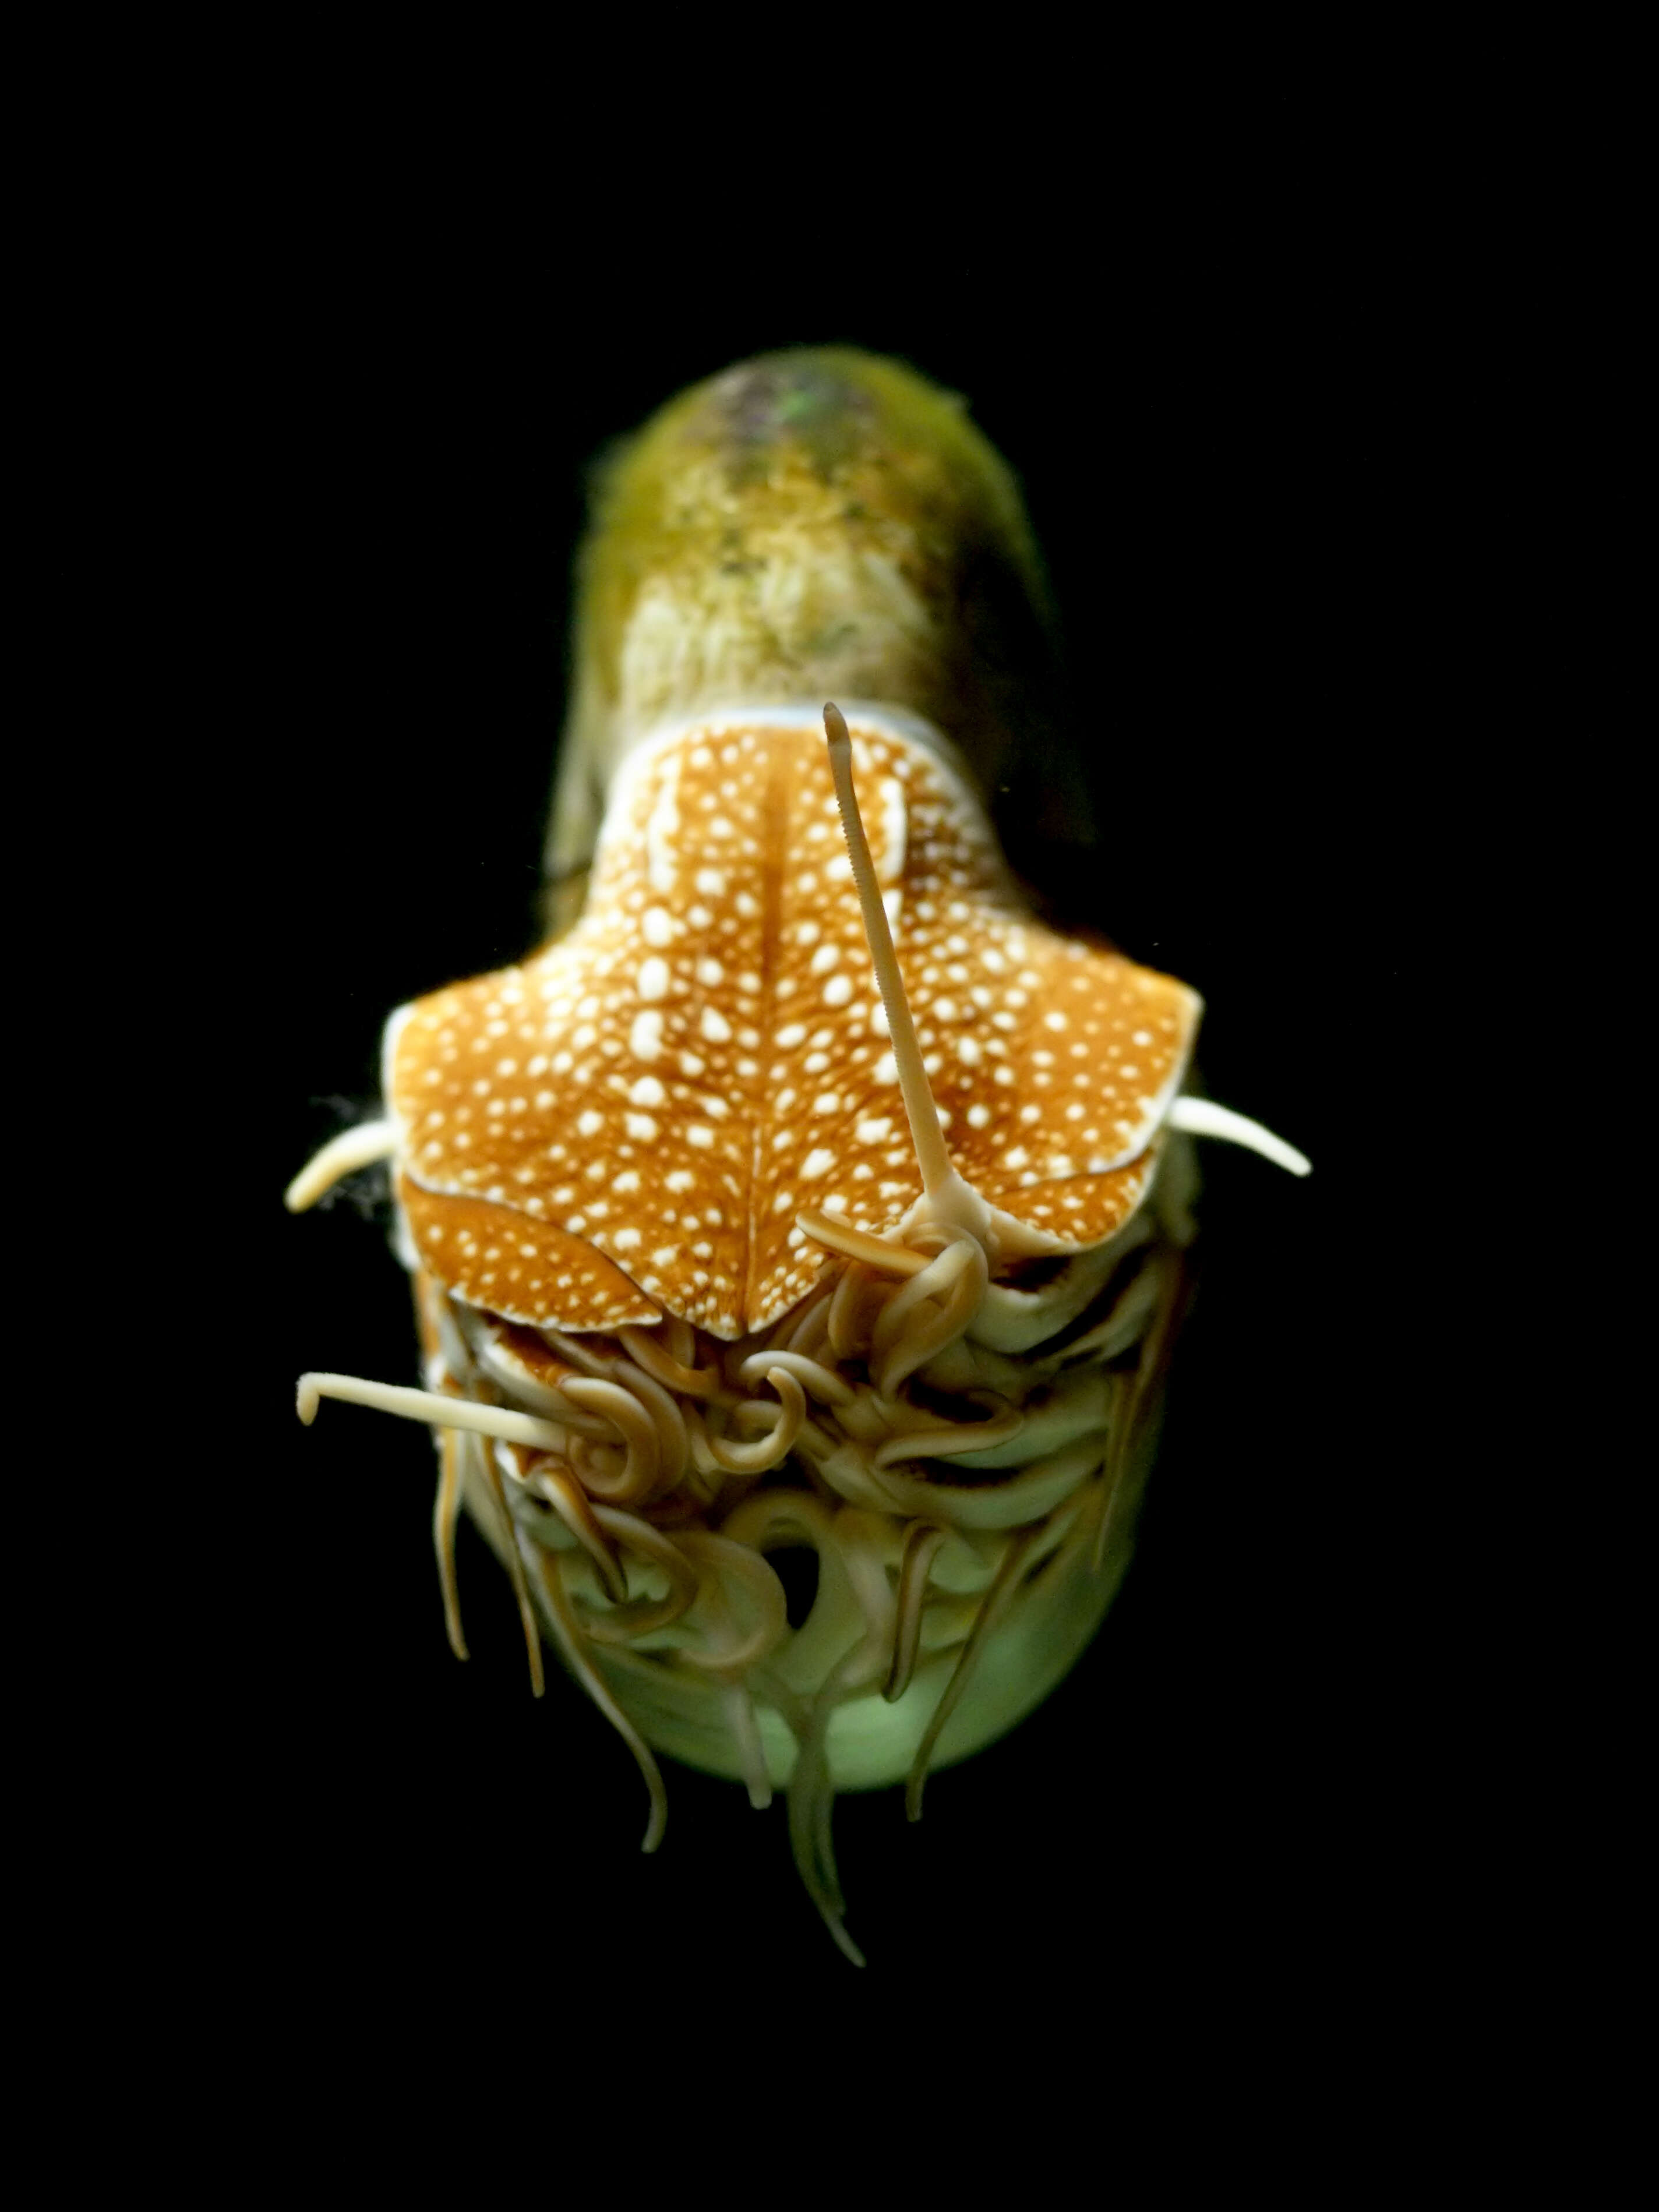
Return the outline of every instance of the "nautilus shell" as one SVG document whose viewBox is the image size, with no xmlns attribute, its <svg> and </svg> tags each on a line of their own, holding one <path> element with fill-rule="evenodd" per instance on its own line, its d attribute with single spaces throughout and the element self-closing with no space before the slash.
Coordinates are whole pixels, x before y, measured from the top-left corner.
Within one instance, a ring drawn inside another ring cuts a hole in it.
<svg viewBox="0 0 1659 2212">
<path fill-rule="evenodd" d="M 988 1744 L 1048 1695 L 1092 1635 L 1127 1565 L 1193 1228 L 1192 1135 L 1232 1136 L 1302 1172 L 1301 1156 L 1243 1118 L 1185 1094 L 1200 1004 L 1185 984 L 1043 926 L 1026 908 L 989 827 L 986 795 L 1012 774 L 1041 772 L 1053 743 L 1042 580 L 1012 480 L 957 403 L 895 363 L 834 350 L 776 356 L 740 367 L 675 400 L 611 469 L 583 564 L 574 690 L 549 849 L 550 937 L 518 966 L 441 989 L 392 1015 L 384 1038 L 384 1119 L 344 1132 L 292 1186 L 296 1207 L 365 1160 L 388 1158 L 424 1357 L 422 1389 L 319 1373 L 301 1379 L 301 1412 L 344 1397 L 431 1423 L 439 1453 L 438 1545 L 452 1642 L 465 1655 L 453 1561 L 456 1516 L 471 1515 L 513 1580 L 538 1686 L 544 1636 L 634 1751 L 649 1790 L 648 1849 L 665 1821 L 658 1751 L 744 1784 L 757 1806 L 784 1790 L 795 1863 L 838 1943 L 854 1959 L 830 1842 L 835 1792 L 903 1782 L 914 1818 L 927 1771 Z M 775 1556 L 816 1555 L 811 1606 L 793 1625 Z"/>
</svg>

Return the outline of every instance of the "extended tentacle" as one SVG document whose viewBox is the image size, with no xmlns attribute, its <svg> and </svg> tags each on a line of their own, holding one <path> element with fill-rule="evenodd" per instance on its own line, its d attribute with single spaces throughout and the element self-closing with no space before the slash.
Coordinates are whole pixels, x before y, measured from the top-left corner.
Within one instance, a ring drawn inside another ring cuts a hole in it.
<svg viewBox="0 0 1659 2212">
<path fill-rule="evenodd" d="M 434 1510 L 434 1541 L 438 1562 L 447 1638 L 455 1657 L 465 1662 L 469 1656 L 462 1629 L 455 1553 L 455 1540 L 461 1500 L 459 1435 L 452 1427 L 440 1431 L 440 1471 Z"/>
<path fill-rule="evenodd" d="M 647 1786 L 650 1810 L 641 1848 L 647 1854 L 654 1851 L 661 1842 L 666 1822 L 666 1795 L 659 1768 L 650 1749 L 611 1692 L 586 1651 L 580 1629 L 572 1613 L 556 1565 L 515 1525 L 518 1551 L 524 1565 L 533 1566 L 546 1601 L 546 1610 L 568 1666 L 633 1753 Z"/>
<path fill-rule="evenodd" d="M 959 1703 L 990 1634 L 1013 1594 L 1024 1558 L 1032 1545 L 1033 1531 L 1021 1530 L 1010 1539 L 995 1576 L 915 1753 L 906 1784 L 906 1817 L 914 1822 L 921 1817 L 923 1792 L 933 1749 L 945 1726 Z"/>
<path fill-rule="evenodd" d="M 944 1528 L 917 1521 L 907 1532 L 897 1589 L 893 1656 L 882 1696 L 891 1704 L 907 1692 L 914 1674 L 919 1647 L 928 1576 L 934 1559 L 948 1532 Z"/>
<path fill-rule="evenodd" d="M 541 1640 L 520 1549 L 518 1524 L 505 1488 L 504 1479 L 493 1453 L 486 1449 L 480 1452 L 488 1484 L 508 1535 L 504 1556 L 525 1638 L 533 1695 L 539 1699 L 544 1695 L 545 1681 L 542 1662 Z"/>
</svg>

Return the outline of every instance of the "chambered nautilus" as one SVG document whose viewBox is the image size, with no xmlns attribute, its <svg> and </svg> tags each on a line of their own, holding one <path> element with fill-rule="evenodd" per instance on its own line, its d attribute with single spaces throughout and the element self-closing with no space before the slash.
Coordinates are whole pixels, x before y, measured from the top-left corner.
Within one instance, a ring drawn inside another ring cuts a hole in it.
<svg viewBox="0 0 1659 2212">
<path fill-rule="evenodd" d="M 550 937 L 518 966 L 443 989 L 392 1014 L 384 1036 L 384 1115 L 331 1142 L 289 1189 L 296 1210 L 372 1159 L 391 1162 L 398 1251 L 414 1281 L 424 1388 L 315 1372 L 300 1382 L 301 1417 L 340 1398 L 430 1424 L 439 1454 L 435 1536 L 451 1642 L 465 1656 L 453 1565 L 457 1516 L 470 1512 L 511 1577 L 538 1690 L 543 1636 L 632 1750 L 649 1791 L 648 1850 L 666 1819 L 657 1751 L 744 1784 L 757 1806 L 785 1790 L 794 1863 L 837 1942 L 854 1960 L 830 1842 L 834 1793 L 903 1781 L 914 1818 L 929 1767 L 963 1758 L 1012 1727 L 1060 1681 L 1097 1627 L 1126 1566 L 1189 1243 L 1193 1135 L 1234 1139 L 1300 1173 L 1302 1155 L 1249 1121 L 1183 1091 L 1200 1005 L 1185 984 L 1044 927 L 1022 904 L 988 823 L 986 800 L 1028 745 L 1024 667 L 1046 626 L 1037 560 L 1012 478 L 957 402 L 901 365 L 847 349 L 787 353 L 739 366 L 672 401 L 609 469 L 582 564 L 574 691 L 548 850 Z M 811 1608 L 793 1624 L 772 1553 L 807 1547 L 817 1559 Z"/>
</svg>

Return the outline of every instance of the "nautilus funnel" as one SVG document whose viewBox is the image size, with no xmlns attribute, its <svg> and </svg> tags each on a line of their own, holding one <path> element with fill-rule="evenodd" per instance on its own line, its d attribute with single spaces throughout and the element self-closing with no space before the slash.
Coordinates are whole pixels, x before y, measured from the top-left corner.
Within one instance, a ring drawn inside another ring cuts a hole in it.
<svg viewBox="0 0 1659 2212">
<path fill-rule="evenodd" d="M 430 1423 L 440 1455 L 437 1540 L 451 1638 L 463 1652 L 453 1532 L 465 1508 L 501 1557 L 517 1597 L 538 1684 L 544 1637 L 627 1742 L 647 1780 L 649 1848 L 664 1829 L 660 1751 L 744 1784 L 757 1806 L 785 1790 L 795 1863 L 837 1942 L 854 1959 L 830 1838 L 835 1792 L 903 1782 L 914 1818 L 928 1770 L 990 1743 L 1050 1692 L 1094 1632 L 1127 1564 L 1193 1236 L 1193 1133 L 1231 1137 L 1305 1171 L 1292 1147 L 1186 1092 L 1200 1004 L 1183 983 L 1046 927 L 1028 911 L 1001 858 L 985 801 L 1011 761 L 1053 744 L 1053 677 L 1040 568 L 1011 476 L 956 403 L 898 364 L 835 349 L 770 356 L 674 400 L 609 471 L 582 564 L 575 684 L 549 850 L 553 933 L 518 965 L 440 989 L 392 1015 L 385 1034 L 383 1120 L 342 1136 L 292 1187 L 296 1206 L 371 1154 L 392 1161 L 399 1251 L 414 1279 L 423 1387 L 321 1374 L 303 1379 L 301 1414 L 340 1397 Z M 811 1601 L 793 1620 L 775 1556 L 813 1555 Z"/>
</svg>

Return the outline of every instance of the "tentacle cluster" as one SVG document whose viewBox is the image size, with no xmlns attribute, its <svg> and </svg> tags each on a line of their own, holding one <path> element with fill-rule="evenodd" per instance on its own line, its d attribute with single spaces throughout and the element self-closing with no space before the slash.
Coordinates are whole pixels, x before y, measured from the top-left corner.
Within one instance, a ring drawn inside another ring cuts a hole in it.
<svg viewBox="0 0 1659 2212">
<path fill-rule="evenodd" d="M 835 1790 L 905 1778 L 909 1816 L 918 1818 L 929 1764 L 975 1749 L 1036 1702 L 1085 1639 L 1115 1577 L 1079 1631 L 1030 1620 L 1073 1571 L 1099 1574 L 1113 1526 L 1122 1531 L 1132 1449 L 1164 1359 L 1182 1273 L 1180 1224 L 1154 1205 L 1110 1253 L 1088 1255 L 1034 1296 L 990 1279 L 984 1247 L 969 1234 L 932 1232 L 928 1248 L 823 1235 L 842 1261 L 792 1313 L 762 1334 L 726 1344 L 678 1319 L 604 1335 L 530 1330 L 467 1304 L 417 1272 L 427 1390 L 398 1393 L 331 1376 L 309 1378 L 313 1395 L 353 1396 L 433 1421 L 441 1455 L 434 1528 L 451 1641 L 465 1656 L 454 1566 L 454 1525 L 465 1503 L 501 1556 L 517 1596 L 538 1692 L 543 1632 L 634 1753 L 651 1799 L 646 1849 L 662 1836 L 666 1798 L 653 1747 L 742 1778 L 757 1806 L 786 1785 L 795 1862 L 837 1942 L 853 1958 L 830 1836 Z M 987 1650 L 1004 1631 L 1029 1647 L 1070 1641 L 1042 1677 L 974 1694 Z M 816 1554 L 817 1590 L 805 1617 L 792 1626 L 783 1583 L 767 1556 L 786 1547 Z M 1055 1325 L 1012 1352 L 996 1346 L 1046 1321 Z M 1037 1318 L 1010 1331 L 1009 1310 L 1021 1305 Z"/>
</svg>

